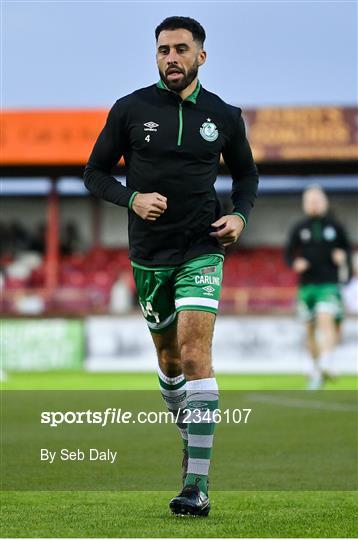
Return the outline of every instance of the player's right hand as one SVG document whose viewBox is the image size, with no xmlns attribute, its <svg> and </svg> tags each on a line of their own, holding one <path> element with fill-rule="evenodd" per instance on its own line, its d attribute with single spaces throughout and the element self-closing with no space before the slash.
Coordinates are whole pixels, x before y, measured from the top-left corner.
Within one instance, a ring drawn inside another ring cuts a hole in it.
<svg viewBox="0 0 358 540">
<path fill-rule="evenodd" d="M 152 193 L 138 193 L 135 197 L 132 204 L 132 210 L 140 217 L 145 220 L 151 221 L 155 221 L 164 213 L 167 208 L 167 198 L 163 196 L 156 192 Z"/>
<path fill-rule="evenodd" d="M 302 257 L 297 257 L 293 262 L 293 263 L 292 267 L 294 271 L 300 274 L 301 273 L 305 272 L 310 266 L 310 264 L 308 260 Z"/>
</svg>

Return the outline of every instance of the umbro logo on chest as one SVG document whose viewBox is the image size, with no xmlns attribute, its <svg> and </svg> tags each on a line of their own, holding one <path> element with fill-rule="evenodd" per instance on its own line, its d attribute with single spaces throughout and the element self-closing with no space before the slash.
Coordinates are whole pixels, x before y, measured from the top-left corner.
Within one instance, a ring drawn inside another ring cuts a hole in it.
<svg viewBox="0 0 358 540">
<path fill-rule="evenodd" d="M 158 132 L 157 131 L 157 129 L 159 126 L 160 125 L 152 121 L 150 121 L 143 124 L 144 126 L 144 131 Z"/>
</svg>

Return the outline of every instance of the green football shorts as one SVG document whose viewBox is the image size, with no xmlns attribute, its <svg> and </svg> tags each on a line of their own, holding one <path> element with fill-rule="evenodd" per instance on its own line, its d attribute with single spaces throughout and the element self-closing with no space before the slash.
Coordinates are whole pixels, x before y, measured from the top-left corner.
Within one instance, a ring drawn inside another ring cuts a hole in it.
<svg viewBox="0 0 358 540">
<path fill-rule="evenodd" d="M 221 290 L 224 256 L 219 254 L 208 254 L 193 259 L 178 266 L 147 267 L 131 262 L 140 304 L 150 331 L 159 333 L 165 330 L 176 321 L 177 312 L 185 310 L 197 310 L 217 313 Z"/>
<path fill-rule="evenodd" d="M 301 317 L 306 321 L 313 320 L 318 312 L 330 313 L 338 321 L 343 318 L 343 304 L 341 295 L 339 285 L 335 284 L 309 284 L 300 286 L 298 292 L 298 310 Z"/>
</svg>

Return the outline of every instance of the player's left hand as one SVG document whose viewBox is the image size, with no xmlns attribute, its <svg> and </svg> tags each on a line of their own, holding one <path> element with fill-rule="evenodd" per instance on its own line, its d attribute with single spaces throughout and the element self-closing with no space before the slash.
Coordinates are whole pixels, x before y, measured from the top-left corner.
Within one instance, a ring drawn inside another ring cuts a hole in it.
<svg viewBox="0 0 358 540">
<path fill-rule="evenodd" d="M 219 241 L 224 247 L 228 246 L 236 242 L 238 239 L 245 226 L 243 219 L 237 215 L 227 215 L 222 217 L 210 225 L 219 229 L 217 231 L 210 233 L 210 236 L 216 237 Z"/>
<path fill-rule="evenodd" d="M 346 257 L 346 252 L 342 249 L 337 248 L 332 251 L 332 259 L 335 265 L 340 266 L 344 265 L 346 263 L 347 255 Z"/>
</svg>

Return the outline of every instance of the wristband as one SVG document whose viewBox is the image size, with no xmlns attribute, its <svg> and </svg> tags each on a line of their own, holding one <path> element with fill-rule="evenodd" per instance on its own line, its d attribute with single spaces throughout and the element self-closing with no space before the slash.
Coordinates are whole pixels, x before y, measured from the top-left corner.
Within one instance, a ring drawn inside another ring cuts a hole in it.
<svg viewBox="0 0 358 540">
<path fill-rule="evenodd" d="M 128 203 L 128 207 L 131 211 L 132 207 L 132 206 L 135 196 L 140 192 L 136 191 L 131 195 L 131 196 Z"/>
<path fill-rule="evenodd" d="M 239 212 L 234 212 L 230 215 L 236 215 L 240 217 L 242 218 L 240 219 L 242 219 L 244 223 L 244 227 L 246 227 L 247 223 L 247 221 L 245 217 Z"/>
</svg>

